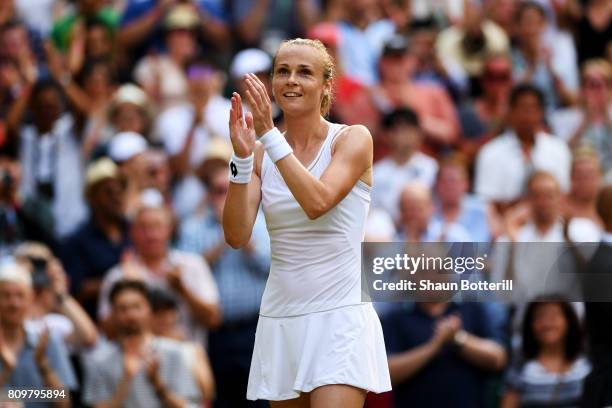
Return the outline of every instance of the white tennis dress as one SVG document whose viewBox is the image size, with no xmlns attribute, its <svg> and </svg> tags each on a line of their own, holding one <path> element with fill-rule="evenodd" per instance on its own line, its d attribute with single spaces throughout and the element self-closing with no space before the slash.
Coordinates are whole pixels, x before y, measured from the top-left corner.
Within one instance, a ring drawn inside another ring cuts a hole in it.
<svg viewBox="0 0 612 408">
<path fill-rule="evenodd" d="M 344 384 L 379 393 L 390 390 L 391 386 L 381 325 L 372 305 L 361 301 L 361 284 L 360 280 L 361 254 L 360 244 L 364 236 L 364 228 L 370 201 L 370 187 L 360 180 L 339 204 L 316 220 L 310 220 L 294 198 L 276 167 L 265 153 L 261 168 L 263 208 L 271 242 L 271 270 L 263 296 L 249 377 L 247 399 L 283 400 L 297 398 L 301 392 L 309 392 L 320 386 L 330 384 Z M 308 169 L 318 179 L 332 160 L 331 149 L 335 138 L 344 125 L 331 124 L 325 141 Z"/>
</svg>

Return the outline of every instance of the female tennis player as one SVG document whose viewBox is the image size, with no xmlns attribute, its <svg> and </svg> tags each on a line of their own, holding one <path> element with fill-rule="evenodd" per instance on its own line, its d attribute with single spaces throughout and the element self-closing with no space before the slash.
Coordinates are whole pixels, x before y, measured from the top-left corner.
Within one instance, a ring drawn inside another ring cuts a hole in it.
<svg viewBox="0 0 612 408">
<path fill-rule="evenodd" d="M 283 43 L 275 55 L 272 78 L 273 95 L 285 118 L 287 132 L 283 134 L 273 125 L 270 100 L 262 83 L 252 74 L 246 76 L 247 89 L 245 99 L 251 111 L 243 115 L 241 95 L 233 93 L 229 124 L 234 153 L 230 165 L 230 186 L 225 205 L 223 223 L 226 241 L 235 249 L 247 245 L 261 201 L 271 242 L 271 269 L 262 301 L 249 377 L 247 399 L 270 399 L 273 408 L 300 407 L 363 407 L 367 391 L 383 392 L 391 389 L 383 336 L 379 320 L 371 304 L 362 302 L 360 281 L 361 243 L 370 200 L 373 146 L 372 138 L 366 127 L 334 124 L 323 119 L 330 107 L 334 67 L 332 59 L 320 41 L 294 39 Z"/>
</svg>

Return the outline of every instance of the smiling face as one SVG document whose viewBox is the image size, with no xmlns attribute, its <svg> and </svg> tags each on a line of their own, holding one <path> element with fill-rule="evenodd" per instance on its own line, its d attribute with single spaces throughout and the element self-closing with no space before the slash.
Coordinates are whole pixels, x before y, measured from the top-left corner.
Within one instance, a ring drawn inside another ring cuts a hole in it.
<svg viewBox="0 0 612 408">
<path fill-rule="evenodd" d="M 281 46 L 275 58 L 272 85 L 273 93 L 275 100 L 285 115 L 290 116 L 302 115 L 315 110 L 325 114 L 328 108 L 331 92 L 333 69 L 333 64 L 323 45 L 319 48 L 315 42 L 309 43 L 288 43 Z"/>
<path fill-rule="evenodd" d="M 546 303 L 540 305 L 535 311 L 532 325 L 532 329 L 538 343 L 542 346 L 555 346 L 563 342 L 566 336 L 568 328 L 568 324 L 564 316 L 561 305 L 554 303 Z"/>
</svg>

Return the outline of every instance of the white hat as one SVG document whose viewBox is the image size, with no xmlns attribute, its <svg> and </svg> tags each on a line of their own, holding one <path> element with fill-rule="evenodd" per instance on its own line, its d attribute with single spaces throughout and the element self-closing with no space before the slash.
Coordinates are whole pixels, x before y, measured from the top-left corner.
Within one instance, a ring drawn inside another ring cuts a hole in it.
<svg viewBox="0 0 612 408">
<path fill-rule="evenodd" d="M 182 29 L 186 29 L 188 30 L 195 29 L 201 22 L 200 16 L 193 6 L 189 4 L 177 4 L 170 9 L 165 18 L 164 24 L 165 30 Z"/>
<path fill-rule="evenodd" d="M 123 85 L 115 91 L 111 100 L 109 108 L 109 114 L 112 116 L 117 110 L 120 105 L 127 103 L 135 105 L 142 109 L 148 116 L 150 114 L 151 108 L 149 99 L 146 93 L 139 87 L 133 84 L 128 83 Z"/>
<path fill-rule="evenodd" d="M 269 54 L 260 49 L 254 48 L 246 49 L 236 54 L 232 62 L 230 69 L 231 76 L 234 78 L 239 79 L 248 73 L 256 73 L 269 71 L 272 67 L 272 59 Z"/>
<path fill-rule="evenodd" d="M 143 190 L 140 194 L 139 199 L 140 203 L 140 209 L 149 208 L 154 208 L 152 209 L 160 208 L 164 208 L 165 204 L 163 195 L 155 188 L 148 188 Z"/>
<path fill-rule="evenodd" d="M 135 132 L 120 132 L 111 139 L 108 150 L 109 155 L 112 160 L 118 163 L 124 162 L 141 153 L 146 151 L 148 146 L 145 138 L 141 135 Z"/>
<path fill-rule="evenodd" d="M 16 262 L 13 257 L 9 257 L 4 259 L 0 260 L 0 283 L 7 282 L 20 283 L 32 287 L 32 280 L 31 275 L 24 265 Z"/>
</svg>

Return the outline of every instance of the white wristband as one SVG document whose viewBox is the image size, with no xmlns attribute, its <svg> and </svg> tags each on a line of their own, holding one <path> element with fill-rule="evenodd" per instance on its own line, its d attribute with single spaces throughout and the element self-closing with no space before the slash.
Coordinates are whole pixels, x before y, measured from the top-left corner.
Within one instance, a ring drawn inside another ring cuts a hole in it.
<svg viewBox="0 0 612 408">
<path fill-rule="evenodd" d="M 244 158 L 237 157 L 235 154 L 232 154 L 231 159 L 229 165 L 230 174 L 229 174 L 231 182 L 239 184 L 247 184 L 250 182 L 253 169 L 254 159 L 254 155 L 252 152 L 248 157 Z"/>
<path fill-rule="evenodd" d="M 276 127 L 274 127 L 258 139 L 263 145 L 267 153 L 271 160 L 275 163 L 279 160 L 294 152 L 283 135 L 281 133 Z"/>
</svg>

